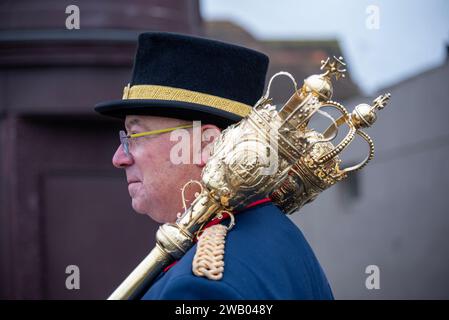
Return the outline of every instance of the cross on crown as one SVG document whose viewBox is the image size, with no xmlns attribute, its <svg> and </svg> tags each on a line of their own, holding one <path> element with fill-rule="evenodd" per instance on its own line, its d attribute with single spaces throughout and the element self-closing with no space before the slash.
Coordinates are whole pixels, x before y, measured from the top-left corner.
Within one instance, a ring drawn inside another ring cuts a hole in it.
<svg viewBox="0 0 449 320">
<path fill-rule="evenodd" d="M 320 70 L 324 70 L 325 72 L 321 75 L 329 77 L 334 76 L 337 81 L 340 78 L 345 78 L 345 76 L 346 68 L 343 68 L 347 65 L 343 62 L 343 57 L 340 56 L 339 58 L 333 56 L 332 60 L 329 56 L 326 60 L 322 60 L 321 62 L 321 66 Z"/>
</svg>

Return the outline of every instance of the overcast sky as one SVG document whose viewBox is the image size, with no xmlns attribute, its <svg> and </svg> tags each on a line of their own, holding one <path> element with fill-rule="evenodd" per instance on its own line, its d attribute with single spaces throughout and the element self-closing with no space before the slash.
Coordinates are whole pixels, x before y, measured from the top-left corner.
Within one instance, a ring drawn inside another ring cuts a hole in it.
<svg viewBox="0 0 449 320">
<path fill-rule="evenodd" d="M 365 93 L 369 94 L 421 72 L 442 64 L 446 58 L 446 47 L 449 42 L 449 0 L 380 0 L 376 1 L 362 0 L 233 0 L 201 0 L 201 12 L 206 20 L 224 19 L 233 21 L 246 29 L 258 39 L 339 39 L 343 53 L 354 79 Z"/>
</svg>

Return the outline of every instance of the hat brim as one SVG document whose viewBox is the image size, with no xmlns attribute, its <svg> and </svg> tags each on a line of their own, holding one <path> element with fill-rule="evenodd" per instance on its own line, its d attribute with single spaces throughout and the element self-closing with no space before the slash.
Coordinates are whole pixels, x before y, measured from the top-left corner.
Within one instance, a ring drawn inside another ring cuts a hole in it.
<svg viewBox="0 0 449 320">
<path fill-rule="evenodd" d="M 148 99 L 128 99 L 126 100 L 120 100 L 108 101 L 100 103 L 95 106 L 95 111 L 103 115 L 123 119 L 128 115 L 143 115 L 165 117 L 196 121 L 197 120 L 201 121 L 205 124 L 214 124 L 221 128 L 225 128 L 234 123 L 239 121 L 243 118 L 239 115 L 215 108 L 198 104 L 176 101 L 171 101 Z"/>
</svg>

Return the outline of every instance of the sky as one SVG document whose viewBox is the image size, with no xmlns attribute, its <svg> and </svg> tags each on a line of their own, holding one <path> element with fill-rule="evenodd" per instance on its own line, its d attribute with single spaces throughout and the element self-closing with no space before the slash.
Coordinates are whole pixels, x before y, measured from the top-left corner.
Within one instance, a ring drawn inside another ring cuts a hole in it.
<svg viewBox="0 0 449 320">
<path fill-rule="evenodd" d="M 267 40 L 276 39 L 287 40 L 338 39 L 343 55 L 353 78 L 365 94 L 370 94 L 442 64 L 446 59 L 449 40 L 449 0 L 307 0 L 200 0 L 201 12 L 205 20 L 229 20 L 243 27 L 259 40 Z"/>
</svg>

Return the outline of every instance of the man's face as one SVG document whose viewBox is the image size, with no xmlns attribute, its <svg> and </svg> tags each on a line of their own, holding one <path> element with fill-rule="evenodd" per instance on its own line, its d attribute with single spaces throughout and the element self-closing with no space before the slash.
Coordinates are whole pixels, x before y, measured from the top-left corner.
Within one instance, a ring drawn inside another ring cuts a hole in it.
<svg viewBox="0 0 449 320">
<path fill-rule="evenodd" d="M 112 160 L 115 167 L 125 169 L 129 193 L 131 197 L 133 209 L 139 213 L 146 214 L 156 221 L 162 223 L 175 221 L 177 212 L 182 212 L 181 189 L 190 179 L 200 180 L 201 172 L 203 164 L 174 164 L 170 157 L 171 148 L 179 141 L 170 141 L 170 132 L 130 139 L 130 157 L 126 155 L 121 144 L 117 149 Z M 126 116 L 125 122 L 126 132 L 130 134 L 175 127 L 193 123 L 182 120 L 162 117 L 144 116 L 133 116 Z M 202 127 L 202 131 L 212 128 L 219 130 L 215 126 L 207 125 Z M 194 192 L 199 190 L 193 190 L 186 195 L 191 199 Z M 192 129 L 182 129 L 190 131 L 188 136 L 192 137 Z M 202 157 L 206 161 L 207 154 Z"/>
</svg>

